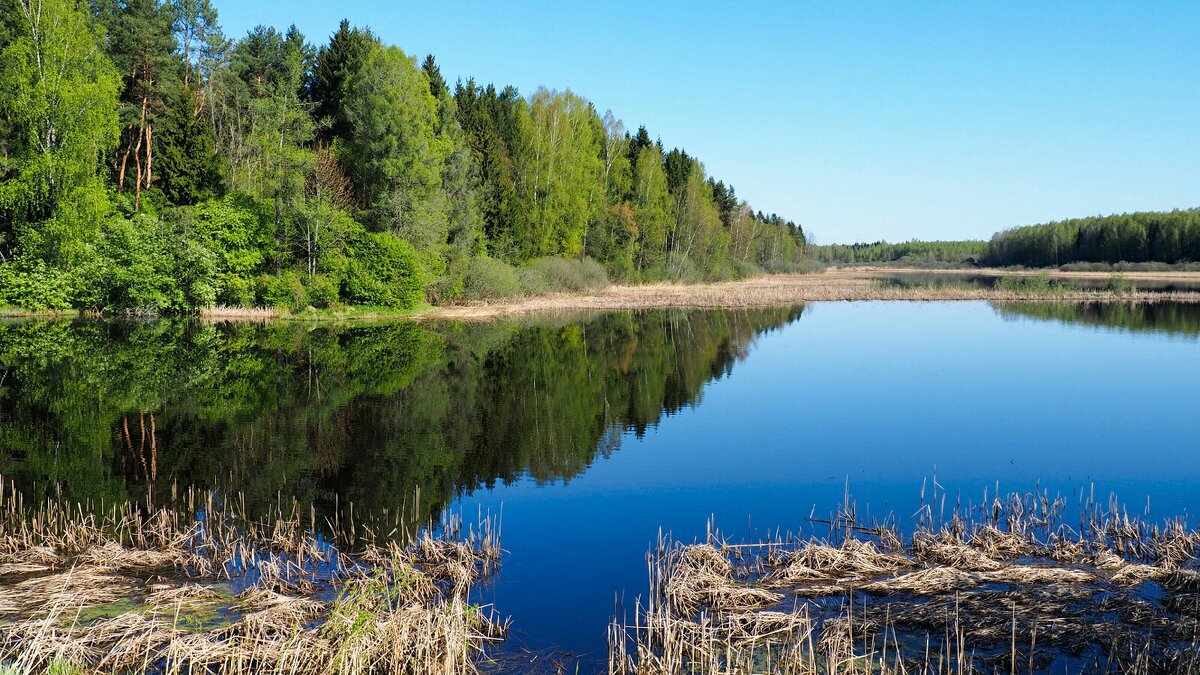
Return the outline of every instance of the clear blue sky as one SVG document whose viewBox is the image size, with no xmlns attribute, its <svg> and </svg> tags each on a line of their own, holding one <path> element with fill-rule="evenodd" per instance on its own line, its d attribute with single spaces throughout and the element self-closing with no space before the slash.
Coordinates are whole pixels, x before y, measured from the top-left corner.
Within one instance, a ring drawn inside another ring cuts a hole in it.
<svg viewBox="0 0 1200 675">
<path fill-rule="evenodd" d="M 1081 215 L 1200 206 L 1200 4 L 1193 2 L 866 3 L 589 1 L 585 2 L 337 2 L 301 0 L 215 1 L 226 34 L 238 38 L 256 24 L 297 25 L 314 44 L 324 43 L 344 16 L 414 55 L 435 54 L 448 81 L 473 76 L 480 82 L 514 84 L 526 95 L 541 85 L 576 91 L 624 120 L 629 129 L 645 124 L 651 135 L 700 157 L 710 174 L 733 185 L 756 208 L 794 219 L 825 243 L 880 239 L 985 237 L 1005 227 Z"/>
</svg>

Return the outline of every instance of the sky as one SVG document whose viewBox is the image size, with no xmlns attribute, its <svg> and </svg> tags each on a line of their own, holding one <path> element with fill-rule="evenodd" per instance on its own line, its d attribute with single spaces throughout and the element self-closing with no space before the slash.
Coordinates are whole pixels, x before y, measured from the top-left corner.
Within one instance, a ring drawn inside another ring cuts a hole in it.
<svg viewBox="0 0 1200 675">
<path fill-rule="evenodd" d="M 796 221 L 821 243 L 983 238 L 1008 227 L 1079 216 L 1200 206 L 1200 5 L 1194 2 L 927 2 L 887 3 L 547 1 L 461 2 L 258 0 L 212 0 L 227 35 L 238 38 L 256 25 L 297 26 L 315 45 L 325 43 L 344 17 L 415 56 L 434 53 L 448 82 L 464 79 L 515 85 L 526 96 L 541 86 L 572 90 L 590 99 L 601 113 L 609 109 L 632 131 L 645 124 L 651 136 L 700 158 L 709 174 L 727 183 L 755 208 Z"/>
</svg>

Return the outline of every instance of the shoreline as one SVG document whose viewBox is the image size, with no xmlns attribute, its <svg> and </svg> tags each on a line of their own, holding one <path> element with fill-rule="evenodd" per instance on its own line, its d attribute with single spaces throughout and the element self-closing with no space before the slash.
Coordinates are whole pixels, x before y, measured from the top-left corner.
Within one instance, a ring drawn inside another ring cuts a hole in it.
<svg viewBox="0 0 1200 675">
<path fill-rule="evenodd" d="M 194 316 L 207 321 L 279 321 L 320 322 L 410 320 L 425 321 L 476 321 L 535 314 L 677 308 L 684 309 L 730 309 L 776 307 L 815 302 L 891 301 L 930 302 L 951 301 L 1151 303 L 1156 302 L 1200 303 L 1200 272 L 1171 271 L 1114 273 L 1086 271 L 978 269 L 932 269 L 865 266 L 834 268 L 818 273 L 765 275 L 742 280 L 691 284 L 663 282 L 634 285 L 612 285 L 590 291 L 557 293 L 500 300 L 438 306 L 423 305 L 407 310 L 372 307 L 342 307 L 291 312 L 271 308 L 213 307 L 202 310 Z M 1130 286 L 1128 290 L 1017 287 L 1007 289 L 958 286 L 881 287 L 878 282 L 898 273 L 948 277 L 965 276 L 1001 278 L 1101 281 L 1119 278 Z M 4 307 L 0 312 L 0 320 L 70 318 L 91 313 L 67 311 L 35 311 Z M 1136 288 L 1138 282 L 1189 282 L 1198 285 L 1198 291 L 1143 291 Z"/>
<path fill-rule="evenodd" d="M 1145 291 L 1083 290 L 1055 291 L 952 287 L 881 288 L 876 283 L 880 278 L 896 273 L 936 273 L 950 276 L 967 274 L 998 277 L 1008 274 L 1036 278 L 1046 272 L 1031 271 L 1015 273 L 992 269 L 970 270 L 941 270 L 859 268 L 855 269 L 832 269 L 822 273 L 770 275 L 737 281 L 700 284 L 678 284 L 664 283 L 630 286 L 616 285 L 585 293 L 548 295 L 491 303 L 477 303 L 436 307 L 412 317 L 421 320 L 481 320 L 538 313 L 674 308 L 727 309 L 781 306 L 822 301 L 965 301 L 970 300 L 1092 302 L 1175 302 L 1200 303 L 1200 291 L 1149 292 Z M 1175 272 L 1171 273 L 1128 273 L 1122 278 L 1134 284 L 1138 281 L 1193 281 L 1200 284 L 1200 272 Z M 1102 280 L 1113 278 L 1112 274 L 1089 272 L 1058 272 L 1049 274 L 1052 279 Z"/>
</svg>

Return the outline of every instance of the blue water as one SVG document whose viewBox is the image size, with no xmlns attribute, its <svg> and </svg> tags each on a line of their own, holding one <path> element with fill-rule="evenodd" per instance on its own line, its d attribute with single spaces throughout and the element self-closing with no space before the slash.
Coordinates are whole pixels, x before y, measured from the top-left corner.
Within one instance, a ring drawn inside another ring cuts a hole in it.
<svg viewBox="0 0 1200 675">
<path fill-rule="evenodd" d="M 513 621 L 509 650 L 529 649 L 586 672 L 604 661 L 606 629 L 614 615 L 631 614 L 647 583 L 646 554 L 664 532 L 682 541 L 702 540 L 711 525 L 730 540 L 757 541 L 780 532 L 824 537 L 826 527 L 810 518 L 830 518 L 849 498 L 860 521 L 893 519 L 903 528 L 923 504 L 938 513 L 1003 493 L 1041 490 L 1076 503 L 1082 495 L 1107 505 L 1110 495 L 1154 519 L 1193 515 L 1200 507 L 1200 305 L 1091 305 L 859 302 L 747 311 L 653 311 L 465 324 L 371 322 L 330 325 L 215 323 L 188 321 L 0 321 L 0 475 L 30 497 L 90 502 L 153 498 L 158 506 L 178 487 L 194 486 L 236 496 L 253 513 L 288 495 L 320 512 L 371 523 L 375 531 L 434 520 L 442 510 L 501 515 L 502 572 L 479 596 Z"/>
<path fill-rule="evenodd" d="M 503 512 L 503 547 L 509 552 L 498 580 L 483 596 L 514 619 L 515 640 L 534 649 L 557 647 L 582 655 L 603 656 L 605 629 L 617 603 L 632 612 L 632 599 L 646 590 L 646 554 L 663 529 L 682 541 L 704 538 L 710 517 L 729 539 L 756 540 L 778 530 L 819 535 L 825 531 L 808 517 L 830 517 L 850 491 L 861 519 L 894 516 L 904 523 L 920 507 L 923 484 L 929 501 L 935 479 L 953 508 L 955 500 L 981 502 L 985 493 L 1042 490 L 1076 499 L 1081 490 L 1105 503 L 1111 493 L 1140 513 L 1148 503 L 1152 518 L 1187 515 L 1200 509 L 1200 422 L 1195 403 L 1200 387 L 1200 342 L 1192 335 L 1004 317 L 986 303 L 858 303 L 809 304 L 801 319 L 756 339 L 746 360 L 704 387 L 699 402 L 663 419 L 641 436 L 624 433 L 619 450 L 568 481 L 539 482 L 526 478 L 460 499 L 451 508 Z"/>
</svg>

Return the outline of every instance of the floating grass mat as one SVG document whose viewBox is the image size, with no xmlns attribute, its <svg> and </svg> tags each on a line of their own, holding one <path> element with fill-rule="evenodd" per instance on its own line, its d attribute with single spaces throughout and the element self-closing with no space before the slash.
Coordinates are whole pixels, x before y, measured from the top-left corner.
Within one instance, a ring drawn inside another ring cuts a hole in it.
<svg viewBox="0 0 1200 675">
<path fill-rule="evenodd" d="M 662 673 L 1006 673 L 1025 672 L 1170 673 L 1200 672 L 1200 574 L 1196 556 L 1200 535 L 1179 520 L 1152 524 L 1112 507 L 1102 511 L 1090 502 L 1081 509 L 1078 527 L 1062 523 L 1065 502 L 1036 495 L 1012 495 L 934 525 L 927 509 L 909 535 L 890 525 L 863 526 L 848 511 L 822 523 L 831 531 L 826 539 L 783 537 L 759 544 L 729 544 L 713 533 L 706 543 L 686 545 L 663 537 L 649 559 L 650 595 L 634 606 L 631 617 L 615 620 L 609 630 L 609 671 L 615 675 L 656 675 Z"/>
<path fill-rule="evenodd" d="M 17 674 L 49 672 L 96 673 L 471 673 L 486 644 L 501 640 L 507 626 L 491 609 L 470 603 L 470 588 L 493 574 L 499 562 L 498 526 L 488 517 L 464 531 L 460 520 L 450 519 L 409 538 L 375 541 L 361 537 L 351 554 L 317 533 L 315 513 L 303 519 L 297 503 L 280 504 L 264 517 L 248 518 L 239 499 L 221 500 L 211 493 L 188 492 L 172 509 L 152 509 L 130 502 L 104 508 L 49 501 L 30 507 L 16 491 L 0 489 L 0 672 Z"/>
</svg>

